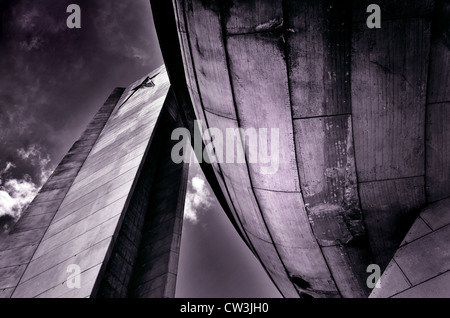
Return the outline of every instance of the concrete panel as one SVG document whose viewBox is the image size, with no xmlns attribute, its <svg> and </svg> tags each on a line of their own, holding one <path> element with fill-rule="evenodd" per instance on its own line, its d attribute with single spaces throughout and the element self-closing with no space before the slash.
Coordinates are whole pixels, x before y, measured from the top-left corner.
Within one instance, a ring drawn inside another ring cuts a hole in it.
<svg viewBox="0 0 450 318">
<path fill-rule="evenodd" d="M 380 288 L 374 288 L 371 294 L 370 293 L 370 298 L 387 298 L 392 296 L 398 293 L 411 287 L 411 285 L 399 267 L 395 262 L 396 261 L 391 261 L 383 273 L 381 277 L 379 282 Z"/>
<path fill-rule="evenodd" d="M 111 237 L 103 241 L 80 253 L 71 257 L 51 268 L 51 270 L 47 270 L 34 277 L 33 278 L 19 284 L 13 294 L 13 298 L 28 298 L 37 296 L 50 289 L 67 281 L 70 274 L 66 271 L 70 264 L 75 264 L 79 265 L 82 271 L 86 270 L 99 264 L 103 261 L 106 250 L 111 242 Z M 86 287 L 88 290 L 92 288 L 92 285 L 85 281 Z"/>
<path fill-rule="evenodd" d="M 335 276 L 336 282 L 343 297 L 363 297 L 368 291 L 361 282 L 365 276 L 365 269 L 371 262 L 369 242 L 366 238 L 366 231 L 362 212 L 360 208 L 353 146 L 351 117 L 347 115 L 322 117 L 294 120 L 297 158 L 303 195 L 306 209 L 315 236 L 321 247 L 334 246 L 327 249 L 326 257 L 328 265 Z"/>
<path fill-rule="evenodd" d="M 223 173 L 223 179 L 240 220 L 244 229 L 253 233 L 263 239 L 270 240 L 266 227 L 262 219 L 257 202 L 251 189 L 251 183 L 249 177 L 245 157 L 242 162 L 239 159 L 238 151 L 241 150 L 240 154 L 243 154 L 242 142 L 239 136 L 233 141 L 234 147 L 233 153 L 230 149 L 225 148 L 223 163 L 220 163 L 220 168 Z M 236 129 L 238 126 L 236 121 L 207 112 L 206 113 L 210 127 L 215 127 L 221 130 L 224 138 L 222 146 L 226 147 L 225 141 L 227 129 Z M 230 161 L 227 160 L 225 154 L 234 154 Z M 221 146 L 214 142 L 214 146 Z M 219 173 L 216 170 L 216 175 Z M 222 179 L 222 176 L 217 177 Z"/>
<path fill-rule="evenodd" d="M 450 283 L 450 272 L 440 275 L 425 282 L 412 288 L 405 291 L 394 296 L 394 298 L 450 298 L 450 290 L 448 287 Z"/>
<path fill-rule="evenodd" d="M 425 105 L 430 35 L 430 22 L 423 19 L 400 20 L 384 21 L 382 29 L 368 29 L 365 23 L 356 24 L 353 29 L 352 42 L 352 100 L 356 161 L 359 181 L 370 181 L 424 175 L 424 149 Z"/>
<path fill-rule="evenodd" d="M 43 192 L 59 189 L 63 187 L 69 183 L 70 184 L 73 180 L 73 176 L 68 176 L 64 178 L 57 177 L 59 178 L 51 178 L 53 179 L 47 181 L 40 191 Z"/>
<path fill-rule="evenodd" d="M 135 165 L 124 172 L 120 174 L 120 169 L 114 170 L 104 178 L 98 178 L 86 186 L 78 189 L 70 190 L 67 194 L 60 208 L 62 209 L 76 202 L 83 201 L 87 203 L 92 202 L 91 200 L 95 200 L 97 195 L 104 195 L 110 192 L 115 189 L 120 185 L 125 183 L 135 178 L 138 170 L 139 165 Z M 93 195 L 93 190 L 98 190 L 96 189 L 101 189 L 94 194 Z M 76 185 L 77 181 L 76 179 L 73 185 Z"/>
<path fill-rule="evenodd" d="M 89 208 L 89 214 L 90 214 L 99 209 L 110 204 L 127 195 L 126 190 L 132 186 L 133 181 L 129 181 L 122 185 L 118 185 L 117 188 L 106 193 L 109 195 L 99 195 L 96 201 L 87 203 L 82 200 L 80 200 L 82 203 L 75 201 L 62 209 L 60 209 L 54 219 L 54 222 L 58 221 L 66 217 L 71 214 L 76 212 L 85 207 Z"/>
<path fill-rule="evenodd" d="M 321 251 L 318 247 L 304 248 L 285 246 L 278 244 L 274 244 L 281 258 L 291 280 L 296 286 L 299 291 L 303 289 L 307 290 L 311 296 L 323 298 L 321 297 L 339 297 L 339 293 L 336 288 L 334 281 L 328 268 L 323 255 Z M 296 284 L 297 280 L 301 282 Z"/>
<path fill-rule="evenodd" d="M 410 229 L 403 240 L 400 246 L 402 246 L 411 242 L 427 234 L 431 233 L 432 230 L 430 228 L 422 219 L 421 217 L 418 217 L 411 227 Z"/>
<path fill-rule="evenodd" d="M 117 225 L 119 216 L 115 216 L 105 221 L 101 224 L 79 235 L 75 232 L 72 239 L 59 245 L 57 243 L 46 250 L 42 252 L 43 248 L 41 244 L 38 248 L 21 280 L 21 283 L 26 281 L 40 274 L 74 256 L 81 255 L 91 248 L 98 249 L 97 245 L 102 246 L 99 242 L 102 242 L 112 236 Z M 103 250 L 104 256 L 106 253 L 106 249 Z"/>
<path fill-rule="evenodd" d="M 51 211 L 56 212 L 61 202 L 60 200 L 53 200 L 51 201 L 44 202 L 38 203 L 32 202 L 25 211 L 24 210 L 23 216 L 35 216 L 49 213 Z"/>
<path fill-rule="evenodd" d="M 283 8 L 281 0 L 269 0 L 265 1 L 255 0 L 239 0 L 223 5 L 222 12 L 223 16 L 224 16 L 227 34 L 239 34 L 259 32 L 266 32 L 275 30 L 283 26 Z"/>
<path fill-rule="evenodd" d="M 229 182 L 225 176 L 231 199 L 236 207 L 236 211 L 240 218 L 244 231 L 250 233 L 259 238 L 267 241 L 271 241 L 271 238 L 268 232 L 267 227 L 262 217 L 258 204 L 251 188 L 244 187 L 240 184 L 236 184 L 230 180 Z"/>
<path fill-rule="evenodd" d="M 281 37 L 270 34 L 255 33 L 246 35 L 232 36 L 227 37 L 227 46 L 230 62 L 230 70 L 240 126 L 245 130 L 266 128 L 267 136 L 259 136 L 258 142 L 267 142 L 268 152 L 276 155 L 272 158 L 268 158 L 270 163 L 264 164 L 259 152 L 250 153 L 256 159 L 254 164 L 249 156 L 248 143 L 246 140 L 246 153 L 249 158 L 249 171 L 254 187 L 279 191 L 290 191 L 295 192 L 299 191 L 299 182 L 294 147 L 291 111 L 286 64 L 284 57 L 284 44 Z M 279 134 L 278 139 L 272 140 L 271 135 L 273 129 L 277 129 Z M 261 133 L 261 129 L 256 131 Z"/>
<path fill-rule="evenodd" d="M 226 58 L 226 53 L 224 47 L 221 19 L 218 8 L 218 4 L 213 1 L 208 3 L 200 0 L 185 0 L 184 6 L 187 22 L 188 33 L 195 72 L 204 108 L 216 114 L 230 118 L 236 118 L 236 114 L 234 106 L 233 95 L 230 83 Z"/>
<path fill-rule="evenodd" d="M 421 217 L 427 224 L 431 229 L 435 230 L 440 228 L 450 223 L 450 198 L 448 199 L 442 200 L 431 204 L 426 207 L 421 213 Z"/>
<path fill-rule="evenodd" d="M 31 258 L 37 247 L 37 245 L 31 245 L 29 246 L 24 246 L 24 247 L 0 251 L 0 268 L 3 268 L 18 265 L 27 264 Z"/>
<path fill-rule="evenodd" d="M 219 129 L 222 135 L 222 140 L 219 136 L 213 137 L 215 138 L 211 143 L 210 141 L 206 142 L 206 149 L 207 149 L 213 146 L 216 153 L 220 153 L 223 148 L 223 154 L 221 158 L 219 154 L 216 155 L 218 162 L 214 167 L 220 166 L 220 171 L 217 167 L 215 170 L 216 176 L 221 170 L 223 174 L 231 179 L 235 182 L 241 183 L 246 186 L 250 187 L 250 177 L 248 176 L 247 161 L 245 157 L 240 134 L 234 135 L 235 129 L 239 128 L 236 120 L 223 117 L 207 111 L 205 113 L 209 127 Z M 227 137 L 227 131 L 230 132 L 231 137 Z"/>
<path fill-rule="evenodd" d="M 106 140 L 96 148 L 92 151 L 97 150 L 96 152 L 92 153 L 89 159 L 91 161 L 100 160 L 104 159 L 104 154 L 112 150 L 131 147 L 132 146 L 139 143 L 150 135 L 152 130 L 151 126 L 139 129 L 128 129 L 128 131 L 116 132 L 112 134 L 115 136 L 112 140 Z M 126 138 L 126 136 L 130 136 L 128 134 L 134 135 L 137 138 Z M 118 137 L 115 137 L 117 133 Z"/>
<path fill-rule="evenodd" d="M 26 267 L 26 264 L 23 265 L 6 267 L 0 269 L 0 289 L 15 287 L 18 283 Z"/>
<path fill-rule="evenodd" d="M 50 213 L 43 214 L 36 216 L 28 216 L 28 215 L 21 218 L 16 224 L 14 228 L 15 233 L 23 231 L 41 228 L 47 228 L 50 224 L 54 216 L 54 212 L 51 211 Z"/>
<path fill-rule="evenodd" d="M 167 234 L 168 233 L 181 234 L 181 231 L 182 227 L 179 221 L 182 220 L 179 218 L 176 220 L 173 218 L 170 219 L 164 222 L 159 223 L 158 228 L 157 230 L 153 231 L 146 231 L 143 235 L 142 241 L 156 242 L 164 238 Z"/>
<path fill-rule="evenodd" d="M 144 153 L 145 149 L 145 145 L 148 144 L 148 140 L 143 139 L 137 141 L 140 143 L 133 143 L 128 144 L 128 148 L 126 152 L 122 152 L 121 154 L 115 154 L 113 159 L 111 162 L 113 165 L 115 161 L 126 162 L 137 156 L 140 153 Z M 105 167 L 105 162 L 97 159 L 97 162 L 92 162 L 88 157 L 86 164 L 89 164 L 89 169 L 78 172 L 79 180 L 83 180 L 87 177 L 92 175 L 93 171 L 99 170 Z"/>
<path fill-rule="evenodd" d="M 186 63 L 184 63 L 186 75 L 186 79 L 188 88 L 196 119 L 202 123 L 200 129 L 203 133 L 207 128 L 204 112 L 195 76 L 195 72 L 192 66 L 192 59 L 186 33 L 180 33 L 180 41 L 183 41 L 183 53 L 185 53 L 185 57 Z"/>
<path fill-rule="evenodd" d="M 109 151 L 115 153 L 115 157 L 119 158 L 127 155 L 132 151 L 138 151 L 144 142 L 148 141 L 145 135 L 143 135 L 135 139 L 130 137 L 126 142 L 121 142 L 116 145 L 112 145 L 110 149 L 105 149 L 105 153 Z M 89 164 L 89 166 L 94 166 L 103 163 L 104 165 L 104 158 L 101 153 L 88 157 L 85 164 Z M 127 138 L 121 137 L 125 139 Z"/>
<path fill-rule="evenodd" d="M 121 187 L 121 185 L 125 184 L 134 179 L 137 173 L 138 167 L 135 167 L 120 175 L 110 174 L 108 179 L 103 181 L 98 179 L 98 182 L 94 182 L 90 184 L 90 187 L 86 187 L 82 188 L 79 192 L 73 191 L 69 191 L 65 199 L 61 205 L 57 215 L 58 219 L 63 210 L 69 209 L 76 204 L 79 208 L 80 207 L 89 203 L 94 202 L 100 197 L 104 196 Z"/>
<path fill-rule="evenodd" d="M 350 55 L 351 13 L 345 1 L 336 1 L 318 0 L 300 1 L 291 0 L 284 3 L 286 30 L 287 57 L 293 117 L 298 118 L 327 115 L 346 114 L 351 113 L 350 82 Z"/>
<path fill-rule="evenodd" d="M 60 189 L 51 190 L 47 191 L 39 192 L 38 194 L 33 201 L 33 202 L 37 203 L 41 203 L 49 201 L 58 200 L 63 199 L 67 193 L 67 189 L 60 188 Z"/>
<path fill-rule="evenodd" d="M 162 275 L 148 281 L 140 285 L 136 289 L 136 294 L 141 295 L 145 295 L 149 298 L 173 298 L 173 294 L 167 287 L 167 285 L 176 285 L 176 275 L 171 273 L 167 273 Z"/>
<path fill-rule="evenodd" d="M 437 275 L 450 270 L 450 250 L 448 247 L 448 242 L 450 239 L 450 226 L 446 226 L 441 229 L 436 231 L 406 245 L 399 248 L 395 255 L 394 259 L 412 284 L 415 285 L 420 283 Z"/>
<path fill-rule="evenodd" d="M 86 177 L 77 181 L 71 188 L 72 191 L 79 190 L 81 191 L 81 188 L 88 186 L 92 183 L 101 180 L 108 180 L 110 175 L 113 173 L 119 175 L 120 175 L 134 168 L 138 167 L 142 159 L 145 149 L 140 149 L 134 153 L 130 151 L 130 156 L 134 155 L 134 158 L 127 160 L 123 157 L 120 159 L 110 164 L 105 165 L 101 168 L 90 174 Z"/>
<path fill-rule="evenodd" d="M 365 231 L 362 214 L 359 207 L 359 202 L 353 145 L 351 117 L 347 115 L 339 116 L 294 120 L 297 157 L 304 200 L 310 216 L 319 228 L 314 228 L 315 233 L 322 245 L 330 245 L 349 242 L 355 236 L 364 235 Z"/>
<path fill-rule="evenodd" d="M 170 158 L 171 149 L 175 142 L 166 139 L 171 132 L 173 127 L 165 124 L 164 131 L 161 154 L 158 160 L 158 168 L 156 172 L 151 190 L 150 200 L 143 230 L 144 234 L 139 247 L 139 254 L 133 272 L 133 278 L 131 282 L 129 296 L 134 297 L 145 297 L 156 296 L 157 292 L 152 289 L 156 288 L 162 292 L 162 296 L 175 296 L 175 282 L 170 274 L 177 275 L 178 261 L 180 244 L 188 174 L 188 164 L 174 164 Z M 136 288 L 141 285 L 146 285 L 164 274 L 167 281 L 159 287 Z M 165 230 L 166 224 L 171 230 Z"/>
<path fill-rule="evenodd" d="M 0 289 L 0 298 L 10 298 L 14 290 L 14 288 L 8 288 L 4 289 Z"/>
<path fill-rule="evenodd" d="M 36 229 L 14 233 L 10 233 L 0 244 L 0 248 L 2 251 L 10 249 L 22 247 L 36 244 L 40 241 L 44 234 L 46 229 L 41 227 L 40 229 Z"/>
<path fill-rule="evenodd" d="M 173 252 L 169 252 L 160 255 L 160 256 L 153 258 L 151 262 L 146 263 L 139 266 L 135 269 L 139 274 L 139 284 L 143 284 L 156 278 L 167 273 L 177 274 L 178 262 L 178 253 Z"/>
<path fill-rule="evenodd" d="M 180 235 L 173 236 L 173 233 L 167 234 L 166 232 L 166 236 L 160 239 L 155 241 L 150 245 L 146 245 L 142 250 L 142 255 L 141 261 L 145 263 L 150 262 L 156 257 L 160 256 L 168 251 L 178 252 L 180 244 Z"/>
<path fill-rule="evenodd" d="M 298 298 L 299 296 L 298 292 L 294 284 L 290 280 L 287 274 L 286 270 L 281 262 L 276 250 L 272 242 L 260 239 L 249 233 L 249 238 L 251 242 L 258 254 L 261 261 L 265 266 L 267 272 L 276 285 L 279 289 L 282 295 L 287 298 Z"/>
<path fill-rule="evenodd" d="M 60 284 L 55 287 L 40 294 L 35 298 L 83 298 L 91 296 L 91 291 L 90 287 L 92 286 L 93 282 L 98 275 L 101 265 L 97 265 L 84 271 L 80 274 L 80 278 L 81 288 L 68 288 L 67 284 Z"/>
<path fill-rule="evenodd" d="M 271 234 L 271 239 L 275 245 L 281 258 L 290 276 L 297 276 L 308 282 L 311 289 L 317 293 L 321 292 L 335 294 L 336 290 L 332 286 L 334 285 L 326 263 L 319 246 L 311 230 L 308 218 L 304 209 L 302 199 L 300 193 L 292 193 L 276 192 L 258 189 L 254 189 L 268 229 Z"/>
<path fill-rule="evenodd" d="M 450 69 L 450 52 L 449 47 L 450 45 L 448 41 L 450 29 L 450 7 L 447 1 L 443 0 L 436 0 L 433 19 L 433 34 L 431 43 L 429 81 L 428 86 L 427 103 L 450 102 L 450 92 L 448 88 L 450 85 L 450 74 L 446 70 Z M 433 2 L 429 0 L 428 2 Z"/>
<path fill-rule="evenodd" d="M 44 237 L 44 241 L 49 238 L 52 237 L 85 220 L 89 221 L 94 217 L 98 217 L 113 216 L 110 211 L 119 211 L 124 205 L 127 198 L 125 195 L 117 200 L 101 209 L 97 210 L 88 205 L 81 208 L 74 213 L 69 214 L 65 217 L 53 222 L 49 227 Z"/>
<path fill-rule="evenodd" d="M 352 268 L 354 261 L 348 256 L 348 252 L 343 246 L 330 246 L 321 248 L 327 263 L 330 264 L 330 270 L 338 290 L 343 298 L 366 298 L 366 288 L 358 278 L 358 277 L 367 275 L 366 271 L 357 272 L 357 268 Z"/>
<path fill-rule="evenodd" d="M 397 249 L 408 230 L 417 216 L 421 207 L 425 204 L 424 187 L 424 182 L 423 177 L 417 177 L 415 178 L 409 178 L 393 180 L 380 181 L 360 184 L 360 191 L 361 203 L 364 213 L 367 231 L 374 258 L 377 264 L 382 268 L 386 266 Z"/>
<path fill-rule="evenodd" d="M 196 119 L 202 122 L 201 132 L 207 129 L 204 112 L 197 83 L 196 75 L 194 69 L 192 56 L 190 46 L 188 39 L 188 35 L 185 33 L 179 33 L 179 39 L 182 52 L 183 56 L 184 63 L 183 64 L 186 78 L 186 82 Z"/>
<path fill-rule="evenodd" d="M 54 230 L 54 223 L 50 226 L 49 230 L 52 229 L 52 231 L 46 233 L 43 239 L 40 243 L 39 249 L 35 252 L 34 258 L 37 258 L 43 255 L 47 252 L 75 238 L 74 235 L 81 235 L 91 230 L 100 224 L 109 220 L 120 214 L 123 210 L 125 200 L 122 199 L 102 209 L 97 212 L 86 217 L 78 221 L 67 218 L 63 219 L 64 222 L 60 222 L 56 223 L 61 230 L 59 231 Z"/>
<path fill-rule="evenodd" d="M 427 199 L 432 202 L 449 197 L 450 195 L 450 182 L 449 178 L 450 174 L 450 121 L 450 102 L 445 103 L 433 104 L 428 104 L 427 117 L 426 164 L 426 185 Z"/>
<path fill-rule="evenodd" d="M 290 193 L 269 191 L 267 190 L 255 189 L 254 191 L 269 231 L 274 243 L 289 247 L 312 248 L 320 249 L 311 230 L 311 227 L 303 203 L 301 193 Z"/>
</svg>

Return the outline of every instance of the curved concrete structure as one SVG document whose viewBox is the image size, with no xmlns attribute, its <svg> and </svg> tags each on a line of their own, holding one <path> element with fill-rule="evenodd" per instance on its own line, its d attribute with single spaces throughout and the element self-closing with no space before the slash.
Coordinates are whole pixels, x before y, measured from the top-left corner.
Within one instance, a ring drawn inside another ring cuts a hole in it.
<svg viewBox="0 0 450 318">
<path fill-rule="evenodd" d="M 243 165 L 237 159 L 222 163 L 202 164 L 206 176 L 237 230 L 285 297 L 366 297 L 370 291 L 366 284 L 368 264 L 378 264 L 383 270 L 391 259 L 421 208 L 428 203 L 450 196 L 449 166 L 450 127 L 445 119 L 450 105 L 448 68 L 450 59 L 448 37 L 449 6 L 443 1 L 378 1 L 381 11 L 381 29 L 369 29 L 366 24 L 368 1 L 283 1 L 279 0 L 227 1 L 175 0 L 171 3 L 154 0 L 155 23 L 169 76 L 186 125 L 193 132 L 196 118 L 202 122 L 200 129 L 217 128 L 225 135 L 227 129 L 279 129 L 279 157 L 277 173 L 269 175 L 262 173 L 266 164 L 249 162 L 250 154 L 245 145 L 246 161 Z"/>
<path fill-rule="evenodd" d="M 75 144 L 8 235 L 0 243 L 0 297 L 173 297 L 174 293 L 188 165 L 174 162 L 171 151 L 178 141 L 170 138 L 176 128 L 186 127 L 194 137 L 192 143 L 201 162 L 203 171 L 229 219 L 284 297 L 449 297 L 450 248 L 447 242 L 450 235 L 450 89 L 450 4 L 446 1 L 378 0 L 381 11 L 381 28 L 368 28 L 366 22 L 368 1 L 282 0 L 151 0 L 155 22 L 166 65 L 125 89 L 116 89 Z M 374 263 L 384 270 L 380 288 L 372 291 L 367 285 L 367 267 Z M 79 288 L 70 288 L 67 267 L 78 264 L 84 284 Z M 208 129 L 214 138 L 195 139 Z"/>
</svg>

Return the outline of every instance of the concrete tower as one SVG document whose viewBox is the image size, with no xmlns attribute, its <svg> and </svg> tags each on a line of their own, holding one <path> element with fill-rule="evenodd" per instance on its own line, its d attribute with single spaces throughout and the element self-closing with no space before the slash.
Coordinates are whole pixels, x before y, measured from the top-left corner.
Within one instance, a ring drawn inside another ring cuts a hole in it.
<svg viewBox="0 0 450 318">
<path fill-rule="evenodd" d="M 180 123 L 176 110 L 176 106 L 165 68 L 161 66 L 147 77 L 139 80 L 126 89 L 116 89 L 101 108 L 80 138 L 72 147 L 9 234 L 0 244 L 0 297 L 174 297 L 188 167 L 184 164 L 174 164 L 170 158 L 171 141 L 170 134 Z M 79 277 L 80 283 L 77 289 L 76 283 Z"/>
</svg>

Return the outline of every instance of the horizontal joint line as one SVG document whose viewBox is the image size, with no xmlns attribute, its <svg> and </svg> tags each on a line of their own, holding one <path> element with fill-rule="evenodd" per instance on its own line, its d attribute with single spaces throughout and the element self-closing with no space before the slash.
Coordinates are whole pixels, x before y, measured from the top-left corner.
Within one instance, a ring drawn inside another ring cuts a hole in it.
<svg viewBox="0 0 450 318">
<path fill-rule="evenodd" d="M 425 177 L 425 175 L 423 174 L 421 175 L 411 176 L 405 177 L 391 178 L 375 180 L 362 181 L 358 181 L 359 184 L 371 183 L 378 182 L 387 181 L 391 181 L 407 179 L 423 177 Z"/>
</svg>

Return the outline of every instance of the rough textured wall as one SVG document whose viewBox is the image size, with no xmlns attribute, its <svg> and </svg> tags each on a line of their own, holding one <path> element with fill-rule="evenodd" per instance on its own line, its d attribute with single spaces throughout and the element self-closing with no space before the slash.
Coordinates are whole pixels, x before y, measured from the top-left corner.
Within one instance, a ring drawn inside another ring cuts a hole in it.
<svg viewBox="0 0 450 318">
<path fill-rule="evenodd" d="M 450 77 L 448 72 L 450 57 L 450 4 L 445 1 L 436 1 L 432 25 L 432 32 L 429 70 L 427 88 L 426 125 L 425 172 L 426 198 L 429 203 L 421 212 L 419 217 L 415 221 L 381 278 L 381 288 L 373 291 L 370 297 L 450 297 L 449 281 L 450 253 L 448 246 L 450 231 L 449 223 L 450 209 L 450 184 L 449 180 L 450 170 L 449 156 L 450 142 L 450 127 L 448 123 L 450 106 L 449 102 L 450 98 Z"/>
<path fill-rule="evenodd" d="M 260 260 L 271 278 L 286 297 L 360 297 L 368 294 L 366 266 L 373 263 L 385 268 L 422 207 L 434 196 L 446 196 L 447 178 L 436 173 L 439 166 L 448 167 L 447 142 L 445 124 L 435 112 L 430 112 L 430 97 L 444 94 L 448 76 L 442 73 L 449 59 L 433 56 L 447 52 L 444 44 L 430 46 L 439 32 L 431 29 L 432 20 L 437 20 L 442 30 L 443 14 L 433 16 L 435 1 L 378 1 L 382 11 L 382 29 L 369 29 L 366 24 L 368 1 L 280 1 L 223 1 L 175 0 L 172 8 L 165 9 L 174 11 L 179 42 L 179 56 L 173 53 L 174 47 L 163 41 L 162 51 L 168 65 L 179 59 L 183 60 L 184 70 L 170 69 L 172 79 L 183 76 L 196 118 L 202 121 L 202 129 L 213 127 L 224 131 L 228 128 L 278 128 L 280 132 L 280 154 L 278 171 L 270 177 L 261 173 L 262 164 L 250 163 L 248 151 L 245 164 L 227 163 L 213 163 L 214 177 L 225 199 L 228 213 L 245 242 Z M 162 34 L 173 25 L 156 18 L 157 31 Z M 186 93 L 181 82 L 174 92 L 180 96 Z M 153 8 L 165 7 L 159 1 L 153 0 Z M 429 73 L 438 73 L 439 81 Z M 443 149 L 430 146 L 430 141 Z M 426 122 L 435 121 L 434 128 Z"/>
</svg>

